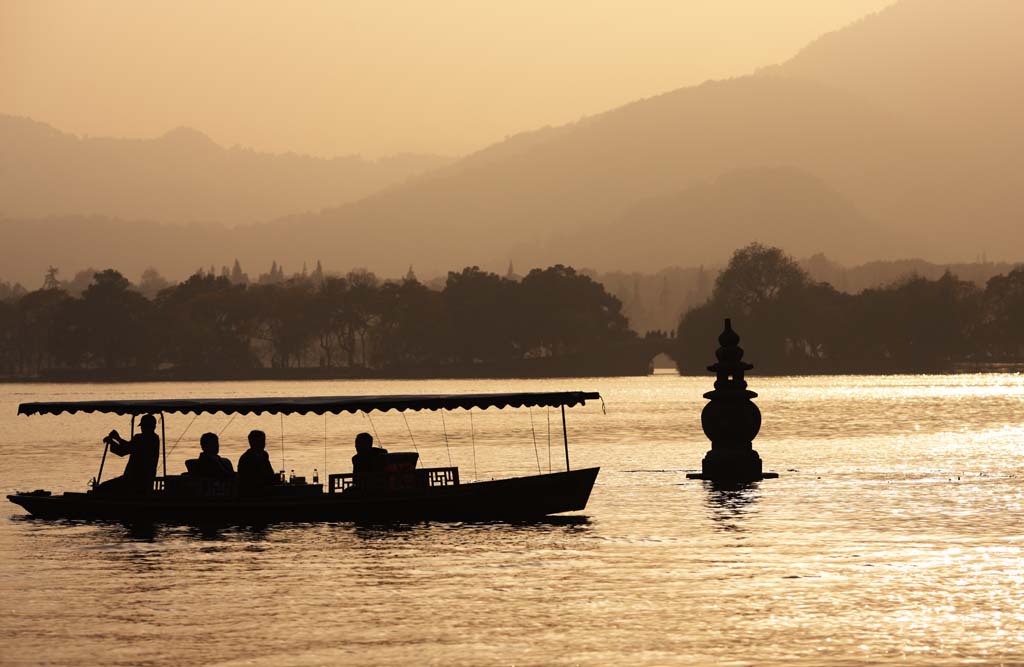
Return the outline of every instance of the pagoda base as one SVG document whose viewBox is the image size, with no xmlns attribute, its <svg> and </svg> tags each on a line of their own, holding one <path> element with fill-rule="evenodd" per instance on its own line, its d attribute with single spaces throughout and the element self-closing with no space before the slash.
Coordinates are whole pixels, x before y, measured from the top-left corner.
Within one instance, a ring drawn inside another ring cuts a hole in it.
<svg viewBox="0 0 1024 667">
<path fill-rule="evenodd" d="M 757 452 L 748 446 L 739 449 L 720 447 L 708 451 L 702 462 L 702 470 L 699 476 L 687 475 L 688 478 L 730 483 L 757 481 L 765 478 L 777 477 L 776 473 L 764 473 L 762 469 L 762 461 Z"/>
<path fill-rule="evenodd" d="M 759 478 L 742 480 L 734 478 L 710 477 L 706 477 L 704 473 L 687 473 L 685 478 L 693 480 L 706 480 L 718 482 L 744 482 L 759 481 L 765 479 L 775 479 L 779 477 L 779 474 L 775 472 L 762 472 Z"/>
</svg>

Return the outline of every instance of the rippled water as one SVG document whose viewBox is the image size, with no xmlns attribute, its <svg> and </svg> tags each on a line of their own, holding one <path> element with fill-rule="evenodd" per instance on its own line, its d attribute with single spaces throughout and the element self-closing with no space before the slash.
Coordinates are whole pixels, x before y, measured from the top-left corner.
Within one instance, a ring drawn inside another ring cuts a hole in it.
<svg viewBox="0 0 1024 667">
<path fill-rule="evenodd" d="M 751 378 L 765 421 L 756 445 L 769 468 L 783 475 L 742 491 L 722 492 L 685 479 L 707 449 L 698 418 L 710 380 L 659 375 L 647 378 L 567 380 L 0 386 L 0 451 L 4 492 L 28 488 L 80 489 L 97 470 L 103 433 L 128 422 L 103 416 L 15 417 L 17 403 L 30 400 L 108 397 L 299 395 L 581 389 L 601 391 L 607 402 L 569 410 L 572 466 L 602 466 L 588 509 L 577 516 L 529 525 L 431 523 L 385 529 L 340 523 L 210 531 L 181 527 L 146 528 L 33 521 L 12 504 L 0 516 L 0 663 L 69 665 L 598 664 L 1024 664 L 1024 480 L 1024 377 L 1017 375 Z M 491 410 L 466 414 L 408 413 L 408 426 L 426 465 L 459 464 L 464 481 L 564 466 L 555 413 Z M 354 432 L 373 429 L 391 450 L 413 449 L 404 419 L 391 415 L 286 418 L 283 423 L 285 467 L 300 474 L 347 467 Z M 181 470 L 203 431 L 222 431 L 222 453 L 237 461 L 249 428 L 264 427 L 280 457 L 280 418 L 219 417 L 169 417 L 167 439 L 173 447 L 169 470 Z"/>
</svg>

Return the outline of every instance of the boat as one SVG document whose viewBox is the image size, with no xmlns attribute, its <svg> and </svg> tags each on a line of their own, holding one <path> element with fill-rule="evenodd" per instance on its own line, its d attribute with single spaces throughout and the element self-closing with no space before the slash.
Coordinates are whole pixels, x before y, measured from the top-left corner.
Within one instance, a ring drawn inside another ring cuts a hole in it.
<svg viewBox="0 0 1024 667">
<path fill-rule="evenodd" d="M 107 451 L 105 446 L 99 472 L 88 491 L 55 493 L 45 490 L 12 493 L 6 497 L 36 517 L 54 519 L 144 521 L 179 523 L 258 523 L 282 521 L 399 521 L 444 520 L 449 521 L 528 520 L 585 509 L 600 468 L 570 469 L 566 409 L 602 398 L 598 392 L 546 392 L 530 393 L 191 399 L 113 400 L 21 403 L 17 412 L 22 415 L 59 415 L 65 413 L 104 413 L 130 417 L 133 435 L 136 416 L 152 414 L 160 419 L 163 470 L 147 494 L 133 497 L 115 497 L 97 492 Z M 417 452 L 389 452 L 387 468 L 376 472 L 328 474 L 326 485 L 300 477 L 285 479 L 262 497 L 240 497 L 232 483 L 202 481 L 187 475 L 168 475 L 165 420 L 167 414 L 288 415 L 419 411 L 484 410 L 491 407 L 560 408 L 566 470 L 528 476 L 460 483 L 458 467 L 421 468 Z"/>
</svg>

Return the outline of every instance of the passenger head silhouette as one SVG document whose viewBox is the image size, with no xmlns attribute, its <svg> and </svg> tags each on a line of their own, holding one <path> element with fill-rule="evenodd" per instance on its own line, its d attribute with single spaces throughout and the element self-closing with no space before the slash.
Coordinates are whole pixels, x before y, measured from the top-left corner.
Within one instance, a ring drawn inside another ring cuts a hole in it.
<svg viewBox="0 0 1024 667">
<path fill-rule="evenodd" d="M 142 416 L 139 423 L 140 425 L 140 430 L 146 432 L 151 432 L 155 431 L 156 427 L 156 418 L 151 414 L 147 414 Z"/>
<path fill-rule="evenodd" d="M 251 430 L 248 436 L 248 441 L 251 448 L 257 450 L 264 450 L 266 445 L 266 434 L 261 430 Z"/>
<path fill-rule="evenodd" d="M 219 438 L 215 433 L 210 432 L 202 434 L 200 441 L 200 445 L 203 452 L 216 455 L 219 451 Z"/>
<path fill-rule="evenodd" d="M 369 451 L 373 445 L 373 438 L 371 434 L 364 432 L 357 434 L 355 441 L 355 447 L 358 453 L 359 452 Z"/>
</svg>

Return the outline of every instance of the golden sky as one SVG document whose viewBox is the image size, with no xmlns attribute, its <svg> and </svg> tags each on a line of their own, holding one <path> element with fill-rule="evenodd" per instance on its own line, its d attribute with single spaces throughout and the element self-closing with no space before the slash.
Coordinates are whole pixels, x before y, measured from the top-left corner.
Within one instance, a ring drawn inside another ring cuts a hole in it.
<svg viewBox="0 0 1024 667">
<path fill-rule="evenodd" d="M 463 154 L 517 132 L 568 122 L 624 103 L 709 79 L 736 76 L 787 58 L 812 39 L 889 5 L 893 0 L 522 0 L 494 2 L 459 0 L 413 0 L 309 2 L 268 0 L 139 2 L 0 0 L 0 113 L 28 116 L 77 134 L 152 138 L 182 124 L 200 129 L 223 145 L 239 144 L 262 150 L 329 155 L 359 153 L 376 156 L 408 151 Z"/>
</svg>

